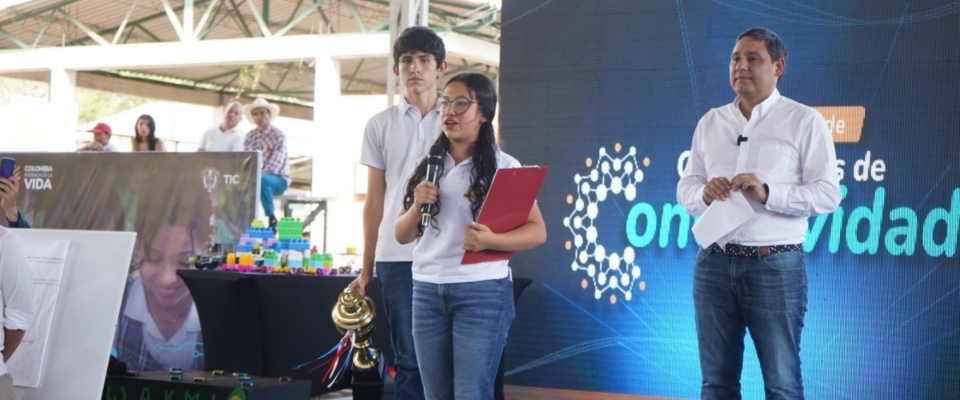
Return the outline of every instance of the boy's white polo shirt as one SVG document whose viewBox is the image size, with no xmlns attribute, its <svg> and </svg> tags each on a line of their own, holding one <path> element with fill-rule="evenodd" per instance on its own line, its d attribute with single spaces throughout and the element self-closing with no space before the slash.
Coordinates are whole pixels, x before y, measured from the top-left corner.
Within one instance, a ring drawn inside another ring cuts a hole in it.
<svg viewBox="0 0 960 400">
<path fill-rule="evenodd" d="M 441 210 L 433 218 L 437 223 L 439 230 L 429 227 L 425 229 L 423 236 L 417 240 L 413 255 L 413 279 L 424 282 L 439 284 L 470 282 L 506 278 L 509 272 L 508 261 L 497 261 L 465 265 L 460 263 L 465 252 L 462 245 L 465 230 L 468 224 L 474 220 L 470 201 L 465 195 L 469 189 L 471 181 L 472 160 L 468 159 L 455 166 L 451 156 L 447 154 L 444 160 L 444 174 L 439 179 Z M 508 168 L 521 166 L 518 160 L 505 153 L 497 151 L 497 168 Z"/>
<path fill-rule="evenodd" d="M 361 154 L 360 163 L 369 167 L 385 170 L 386 186 L 384 196 L 383 216 L 379 227 L 375 258 L 376 262 L 411 261 L 414 244 L 401 245 L 395 238 L 394 226 L 401 209 L 405 187 L 415 166 L 428 154 L 430 149 L 442 131 L 439 114 L 435 109 L 421 118 L 420 110 L 408 103 L 403 96 L 400 103 L 373 116 L 366 125 Z"/>
</svg>

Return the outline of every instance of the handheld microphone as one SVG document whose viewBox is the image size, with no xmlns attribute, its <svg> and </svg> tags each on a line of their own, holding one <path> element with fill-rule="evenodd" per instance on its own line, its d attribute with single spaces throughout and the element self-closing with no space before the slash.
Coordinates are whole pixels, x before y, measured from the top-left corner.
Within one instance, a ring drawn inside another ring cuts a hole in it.
<svg viewBox="0 0 960 400">
<path fill-rule="evenodd" d="M 737 146 L 740 146 L 741 143 L 744 142 L 748 141 L 748 137 L 744 137 L 743 135 L 739 135 L 737 139 Z"/>
<path fill-rule="evenodd" d="M 439 179 L 440 171 L 443 161 L 444 156 L 446 152 L 441 145 L 435 144 L 431 147 L 427 160 L 425 179 L 437 186 Z M 421 207 L 422 218 L 421 219 L 421 225 L 424 229 L 428 227 L 433 213 L 435 212 L 436 208 L 435 204 L 426 204 Z"/>
</svg>

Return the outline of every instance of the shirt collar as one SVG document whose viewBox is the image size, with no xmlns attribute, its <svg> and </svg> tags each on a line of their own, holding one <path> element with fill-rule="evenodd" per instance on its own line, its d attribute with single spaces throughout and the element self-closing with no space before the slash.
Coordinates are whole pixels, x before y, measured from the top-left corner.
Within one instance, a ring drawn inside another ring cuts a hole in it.
<svg viewBox="0 0 960 400">
<path fill-rule="evenodd" d="M 225 133 L 240 132 L 240 124 L 238 124 L 233 127 L 225 131 L 221 129 L 222 125 L 217 125 L 217 130 L 221 133 Z"/>
<path fill-rule="evenodd" d="M 253 130 L 259 135 L 261 135 L 265 136 L 271 133 L 275 130 L 275 126 L 271 123 L 265 131 L 261 133 L 258 127 L 254 126 Z"/>
<path fill-rule="evenodd" d="M 773 107 L 779 100 L 782 97 L 776 87 L 773 92 L 762 102 L 753 108 L 751 116 L 751 120 L 755 118 L 758 120 L 763 118 Z M 739 104 L 742 100 L 740 96 L 737 96 L 733 103 L 736 112 L 742 116 L 739 108 Z"/>
<path fill-rule="evenodd" d="M 447 152 L 444 159 L 446 164 L 445 167 L 450 167 L 450 168 L 469 165 L 473 165 L 472 158 L 473 157 L 469 157 L 462 162 L 461 164 L 457 165 L 451 155 Z M 498 166 L 501 160 L 501 150 L 497 144 L 492 144 L 496 155 L 495 159 Z"/>
<path fill-rule="evenodd" d="M 408 113 L 413 112 L 416 116 L 420 117 L 420 110 L 415 106 L 411 104 L 407 101 L 405 96 L 401 96 L 400 102 L 397 106 L 398 113 L 402 117 Z M 425 118 L 430 115 L 439 115 L 437 108 L 435 108 L 423 118 Z"/>
</svg>

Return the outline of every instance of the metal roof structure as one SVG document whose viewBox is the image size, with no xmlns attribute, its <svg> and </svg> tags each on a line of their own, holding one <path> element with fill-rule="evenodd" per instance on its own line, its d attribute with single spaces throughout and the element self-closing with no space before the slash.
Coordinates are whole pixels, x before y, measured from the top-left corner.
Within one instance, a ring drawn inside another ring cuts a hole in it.
<svg viewBox="0 0 960 400">
<path fill-rule="evenodd" d="M 384 0 L 33 0 L 0 10 L 0 74 L 44 80 L 49 79 L 42 70 L 49 64 L 63 64 L 64 69 L 77 71 L 76 85 L 163 98 L 161 88 L 176 88 L 208 93 L 208 97 L 196 96 L 195 103 L 223 103 L 224 96 L 265 97 L 310 108 L 315 97 L 316 54 L 332 54 L 338 64 L 340 94 L 387 93 L 389 44 L 388 35 L 391 2 Z M 427 5 L 428 25 L 444 37 L 448 50 L 448 76 L 461 71 L 477 71 L 496 79 L 499 72 L 499 1 L 459 0 L 401 0 Z M 184 91 L 167 91 L 166 97 L 182 98 Z"/>
</svg>

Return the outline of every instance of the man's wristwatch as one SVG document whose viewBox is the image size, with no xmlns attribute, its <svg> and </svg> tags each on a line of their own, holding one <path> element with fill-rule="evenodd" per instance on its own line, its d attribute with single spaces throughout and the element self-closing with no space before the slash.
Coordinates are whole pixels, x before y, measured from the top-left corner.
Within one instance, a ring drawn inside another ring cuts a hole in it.
<svg viewBox="0 0 960 400">
<path fill-rule="evenodd" d="M 770 189 L 769 191 L 769 187 L 766 183 L 762 184 L 762 185 L 766 193 L 767 200 L 769 199 Z M 765 205 L 767 201 L 766 200 L 761 204 L 764 204 Z"/>
</svg>

